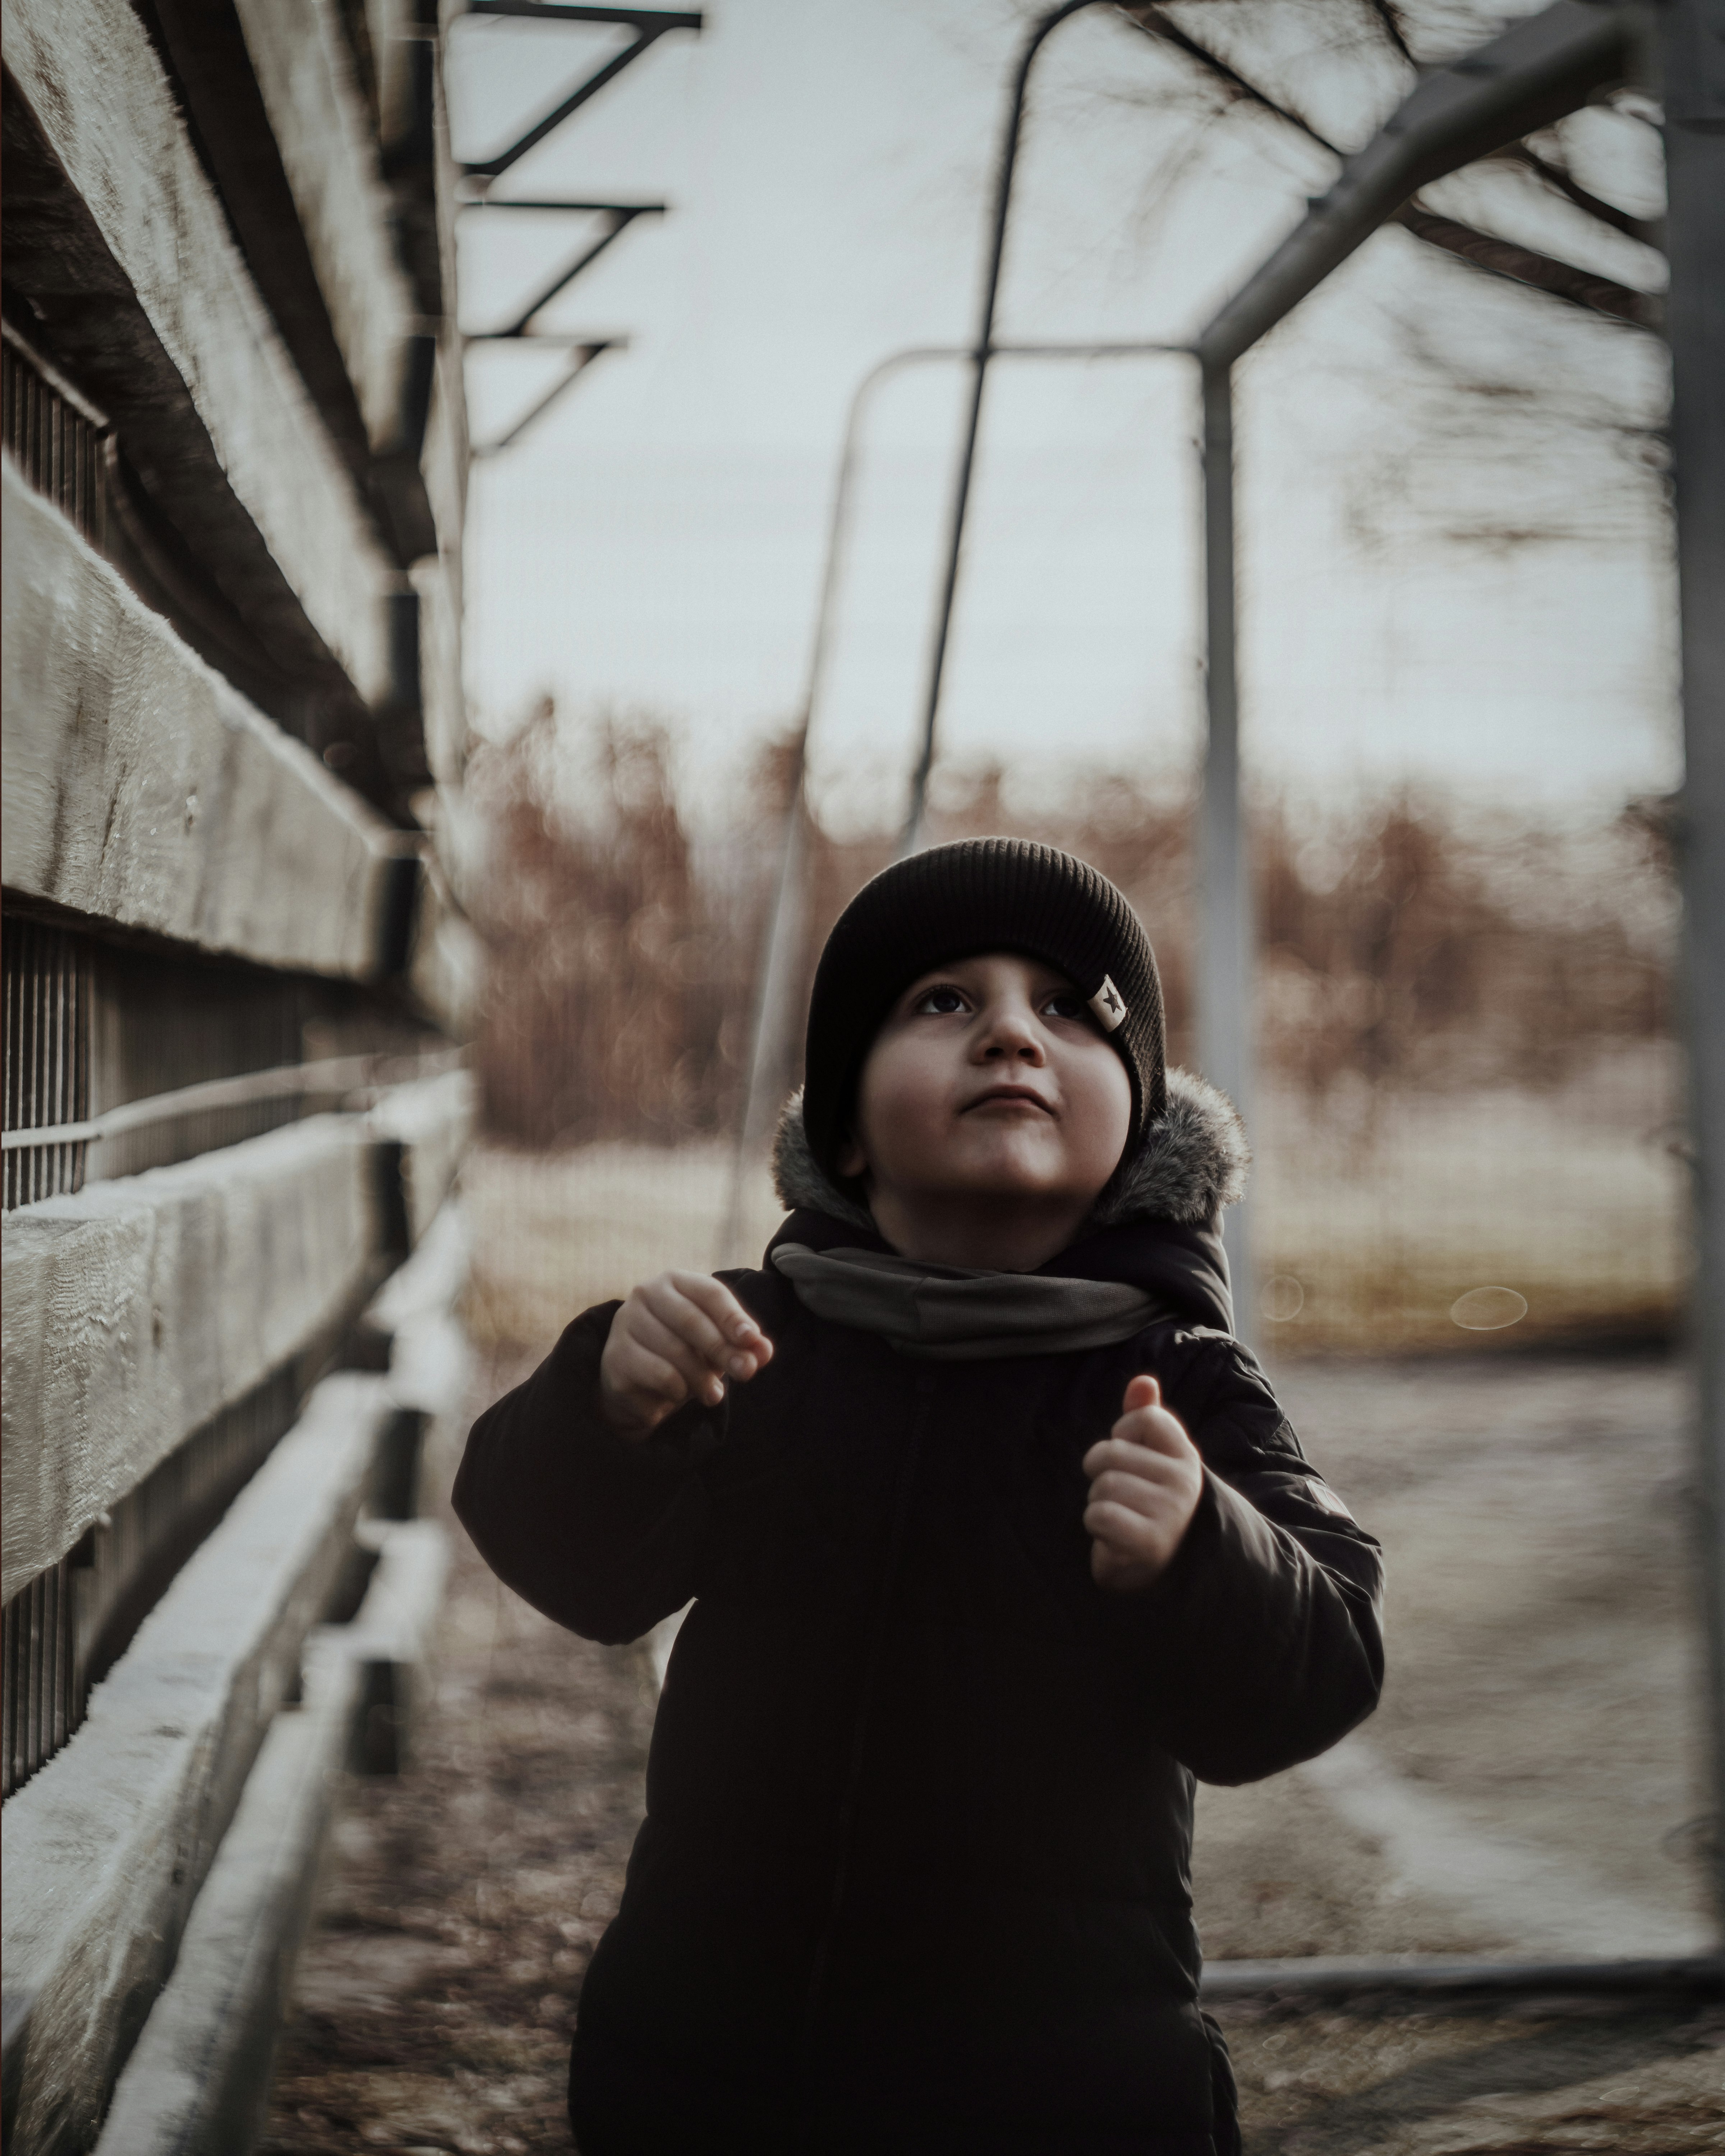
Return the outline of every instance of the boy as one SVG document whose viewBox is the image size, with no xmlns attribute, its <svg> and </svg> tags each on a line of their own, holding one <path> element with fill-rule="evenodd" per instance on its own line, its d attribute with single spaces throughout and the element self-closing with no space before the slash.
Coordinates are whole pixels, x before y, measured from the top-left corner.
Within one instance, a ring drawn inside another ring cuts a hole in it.
<svg viewBox="0 0 1725 2156">
<path fill-rule="evenodd" d="M 1199 2014 L 1189 1875 L 1194 1779 L 1241 1783 L 1315 1755 L 1372 1711 L 1382 1677 L 1378 1549 L 1311 1471 L 1253 1358 L 1235 1343 L 1217 1217 L 1243 1183 L 1245 1138 L 1223 1097 L 1163 1064 L 1160 988 L 1151 948 L 1127 903 L 1094 869 L 1050 848 L 988 839 L 937 849 L 891 867 L 862 891 L 832 932 L 816 975 L 802 1095 L 786 1109 L 774 1165 L 788 1219 L 759 1272 L 666 1275 L 577 1320 L 538 1373 L 475 1424 L 455 1491 L 459 1513 L 499 1574 L 547 1614 L 589 1638 L 629 1640 L 694 1597 L 665 1683 L 625 1896 L 585 1979 L 572 2061 L 571 2114 L 582 2156 L 1224 2156 L 1239 2145 L 1220 2034 Z"/>
</svg>

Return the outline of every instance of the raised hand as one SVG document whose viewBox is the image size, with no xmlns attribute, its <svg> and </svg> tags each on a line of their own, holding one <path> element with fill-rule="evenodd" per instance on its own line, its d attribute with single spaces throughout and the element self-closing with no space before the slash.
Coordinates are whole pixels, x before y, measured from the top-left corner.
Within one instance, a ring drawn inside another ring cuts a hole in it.
<svg viewBox="0 0 1725 2156">
<path fill-rule="evenodd" d="M 724 1397 L 726 1381 L 747 1382 L 772 1359 L 773 1345 L 738 1299 L 718 1279 L 706 1274 L 668 1271 L 635 1288 L 614 1317 L 600 1361 L 600 1406 L 606 1422 L 634 1439 L 643 1437 L 691 1398 L 716 1406 Z"/>
<path fill-rule="evenodd" d="M 1096 1584 L 1114 1592 L 1132 1592 L 1147 1586 L 1161 1574 L 1175 1553 L 1194 1515 L 1202 1490 L 1203 1468 L 1199 1454 L 1178 1420 L 1162 1405 L 1159 1383 L 1149 1375 L 1132 1379 L 1124 1395 L 1122 1413 L 1108 1437 L 1091 1447 L 1081 1464 L 1091 1486 L 1083 1523 L 1092 1538 L 1091 1571 Z"/>
</svg>

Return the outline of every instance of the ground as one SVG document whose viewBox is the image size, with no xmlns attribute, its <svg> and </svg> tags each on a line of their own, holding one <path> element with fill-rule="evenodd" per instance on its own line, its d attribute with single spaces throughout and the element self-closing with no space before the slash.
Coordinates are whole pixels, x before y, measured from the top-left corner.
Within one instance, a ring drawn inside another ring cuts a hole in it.
<svg viewBox="0 0 1725 2156">
<path fill-rule="evenodd" d="M 1379 1717 L 1331 1760 L 1250 1790 L 1201 1794 L 1196 1887 L 1208 1953 L 1214 1958 L 1434 1950 L 1514 1955 L 1680 1952 L 1707 1943 L 1681 1371 L 1667 1361 L 1467 1356 L 1422 1363 L 1288 1363 L 1277 1379 L 1308 1448 L 1387 1545 L 1393 1676 Z M 580 1974 L 615 1902 L 635 1820 L 655 1691 L 644 1649 L 597 1649 L 558 1631 L 506 1594 L 460 1542 L 436 1669 L 408 1774 L 351 1788 L 279 2061 L 269 2156 L 568 2149 L 562 2081 Z M 1266 2000 L 1222 2008 L 1240 2081 L 1248 2156 L 1680 2156 L 1725 2147 L 1725 2009 L 1717 2001 L 1642 1996 L 1424 2007 L 1384 1993 L 1341 2006 Z M 490 1366 L 489 1390 L 513 1376 L 508 1358 Z"/>
</svg>

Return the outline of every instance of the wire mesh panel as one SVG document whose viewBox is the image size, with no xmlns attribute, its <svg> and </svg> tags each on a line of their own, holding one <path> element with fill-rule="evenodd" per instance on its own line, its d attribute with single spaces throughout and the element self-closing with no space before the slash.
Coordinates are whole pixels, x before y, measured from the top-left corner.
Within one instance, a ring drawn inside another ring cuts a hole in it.
<svg viewBox="0 0 1725 2156">
<path fill-rule="evenodd" d="M 4 1128 L 12 1131 L 74 1124 L 87 1115 L 89 1104 L 91 954 L 88 940 L 62 930 L 8 915 L 0 929 L 0 949 L 3 949 L 3 1070 Z M 75 1142 L 26 1147 L 5 1152 L 3 1200 L 6 1209 L 80 1188 L 85 1171 L 87 1147 Z"/>
<path fill-rule="evenodd" d="M 0 1618 L 0 1794 L 8 1794 L 64 1743 L 80 1716 L 83 1701 L 77 1666 L 74 1558 L 67 1558 L 39 1576 L 12 1599 Z"/>
<path fill-rule="evenodd" d="M 0 1758 L 0 1794 L 9 1794 L 54 1755 L 83 1720 L 90 1688 L 108 1672 L 175 1575 L 295 1420 L 305 1391 L 309 1358 L 301 1356 L 285 1365 L 193 1434 L 97 1522 L 74 1550 L 21 1589 L 5 1607 L 0 1666 L 3 1758 Z"/>
<path fill-rule="evenodd" d="M 0 435 L 28 483 L 54 502 L 90 544 L 100 551 L 105 542 L 105 419 L 7 323 L 0 351 Z"/>
<path fill-rule="evenodd" d="M 407 1011 L 373 1009 L 361 992 L 346 985 L 108 943 L 82 932 L 8 913 L 4 924 L 5 1128 L 10 1133 L 53 1129 L 200 1084 L 316 1061 L 420 1053 L 428 1036 Z M 3 1157 L 6 1209 L 232 1145 L 333 1105 L 331 1096 L 308 1087 L 285 1087 L 244 1101 L 197 1106 L 87 1141 L 9 1146 Z"/>
<path fill-rule="evenodd" d="M 213 1080 L 298 1063 L 305 1052 L 305 1027 L 318 1005 L 318 991 L 290 978 L 104 947 L 96 955 L 92 1018 L 92 1101 L 96 1113 Z M 183 1160 L 263 1133 L 306 1111 L 302 1097 L 255 1101 L 179 1116 L 105 1139 L 95 1150 L 90 1176 L 110 1178 Z"/>
</svg>

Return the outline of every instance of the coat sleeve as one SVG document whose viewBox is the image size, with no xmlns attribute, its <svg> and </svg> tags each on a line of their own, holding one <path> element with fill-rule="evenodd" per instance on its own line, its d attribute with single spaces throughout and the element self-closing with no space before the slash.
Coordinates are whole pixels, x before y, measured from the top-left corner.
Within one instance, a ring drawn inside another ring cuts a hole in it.
<svg viewBox="0 0 1725 2156">
<path fill-rule="evenodd" d="M 633 1640 L 692 1596 L 706 1523 L 706 1500 L 697 1463 L 719 1439 L 726 1412 L 685 1405 L 643 1440 L 629 1440 L 606 1424 L 598 1412 L 598 1362 L 619 1304 L 613 1301 L 588 1311 L 570 1326 L 533 1375 L 481 1414 L 471 1430 L 454 1489 L 454 1509 L 497 1576 L 544 1614 L 583 1636 L 609 1644 Z"/>
<path fill-rule="evenodd" d="M 1200 1780 L 1235 1785 L 1276 1773 L 1326 1750 L 1373 1711 L 1380 1694 L 1384 1668 L 1381 1551 L 1310 1466 L 1255 1359 L 1231 1342 L 1214 1362 L 1208 1355 L 1189 1373 L 1174 1373 L 1167 1396 L 1204 1458 L 1204 1486 L 1198 1511 L 1170 1568 L 1145 1595 L 1119 1599 L 1118 1617 L 1155 1660 L 1160 1739 Z"/>
</svg>

